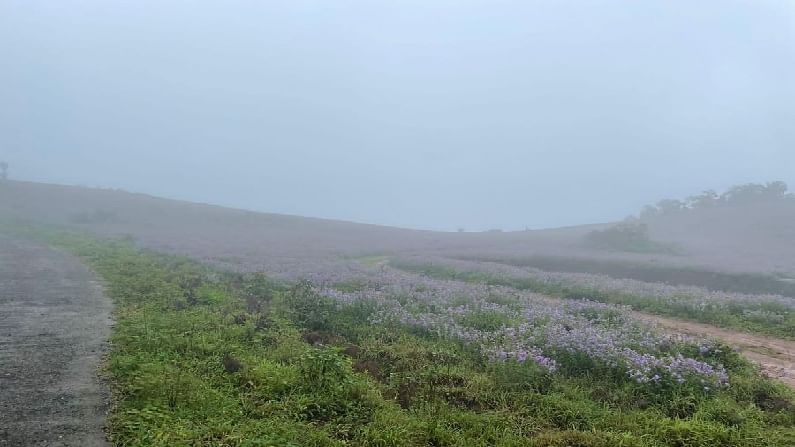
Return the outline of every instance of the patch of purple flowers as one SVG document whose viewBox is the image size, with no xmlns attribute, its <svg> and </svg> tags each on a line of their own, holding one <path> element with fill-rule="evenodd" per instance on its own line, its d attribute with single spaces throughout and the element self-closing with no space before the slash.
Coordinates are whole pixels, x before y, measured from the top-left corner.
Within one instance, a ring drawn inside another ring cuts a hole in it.
<svg viewBox="0 0 795 447">
<path fill-rule="evenodd" d="M 728 386 L 728 377 L 723 366 L 679 354 L 677 347 L 692 346 L 704 356 L 716 348 L 707 340 L 665 334 L 648 323 L 636 320 L 625 307 L 587 301 L 561 301 L 538 294 L 505 287 L 435 279 L 396 270 L 380 265 L 373 268 L 348 265 L 324 276 L 316 271 L 311 279 L 320 292 L 342 304 L 363 300 L 376 304 L 377 310 L 371 317 L 371 324 L 395 323 L 420 328 L 441 336 L 458 338 L 481 348 L 482 352 L 494 361 L 532 362 L 550 373 L 558 372 L 562 365 L 584 356 L 605 367 L 623 370 L 628 378 L 644 385 L 695 383 L 707 389 Z M 485 328 L 470 323 L 480 316 L 497 314 L 502 317 L 503 324 Z M 335 285 L 353 279 L 362 286 L 353 291 L 339 289 Z"/>
</svg>

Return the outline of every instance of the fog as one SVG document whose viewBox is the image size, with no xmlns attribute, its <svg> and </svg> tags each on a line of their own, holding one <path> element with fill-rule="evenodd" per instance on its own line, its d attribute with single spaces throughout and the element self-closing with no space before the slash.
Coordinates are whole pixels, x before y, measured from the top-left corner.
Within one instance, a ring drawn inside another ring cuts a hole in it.
<svg viewBox="0 0 795 447">
<path fill-rule="evenodd" d="M 167 1 L 1 1 L 0 8 L 0 160 L 9 161 L 11 178 L 117 188 L 156 195 L 258 210 L 429 229 L 539 228 L 620 219 L 650 202 L 744 182 L 782 180 L 795 185 L 795 6 L 789 1 L 358 1 Z"/>
</svg>

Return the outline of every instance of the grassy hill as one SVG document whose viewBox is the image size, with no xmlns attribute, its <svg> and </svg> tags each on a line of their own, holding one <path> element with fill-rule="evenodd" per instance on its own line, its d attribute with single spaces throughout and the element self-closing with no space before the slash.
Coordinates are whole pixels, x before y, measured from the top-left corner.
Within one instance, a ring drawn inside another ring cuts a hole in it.
<svg viewBox="0 0 795 447">
<path fill-rule="evenodd" d="M 264 258 L 292 259 L 309 257 L 352 256 L 392 253 L 422 253 L 458 256 L 500 258 L 521 258 L 550 256 L 621 263 L 735 272 L 782 272 L 789 276 L 795 268 L 795 200 L 706 209 L 656 217 L 647 221 L 651 241 L 677 248 L 674 253 L 665 251 L 636 253 L 596 248 L 583 243 L 584 237 L 594 230 L 607 228 L 609 224 L 590 225 L 546 230 L 510 232 L 456 233 L 412 230 L 340 221 L 247 211 L 211 205 L 171 200 L 117 190 L 99 189 L 28 182 L 7 181 L 0 188 L 0 213 L 3 217 L 80 228 L 101 236 L 129 236 L 144 246 L 212 260 L 251 265 Z"/>
<path fill-rule="evenodd" d="M 713 275 L 667 264 L 693 266 L 705 258 L 686 237 L 659 232 L 703 218 L 700 213 L 677 216 L 681 221 L 647 223 L 651 239 L 681 245 L 678 253 L 628 252 L 586 246 L 587 235 L 610 228 L 610 224 L 527 232 L 443 233 L 244 211 L 115 191 L 8 181 L 0 185 L 0 224 L 11 220 L 9 231 L 29 236 L 78 256 L 101 276 L 116 307 L 111 349 L 106 367 L 117 401 L 107 423 L 111 441 L 118 445 L 341 446 L 660 446 L 792 446 L 795 430 L 789 349 L 794 304 L 790 298 L 713 293 L 714 288 L 680 287 L 613 277 L 639 277 L 647 281 L 716 281 L 719 287 L 737 287 L 738 274 Z M 760 369 L 722 341 L 671 332 L 648 322 L 646 314 L 703 322 L 730 329 L 782 337 L 779 369 Z M 765 245 L 744 246 L 761 259 Z M 56 225 L 55 231 L 23 223 Z M 124 240 L 102 240 L 102 236 L 129 236 Z M 60 231 L 64 227 L 95 235 Z M 722 238 L 738 237 L 725 229 Z"/>
</svg>

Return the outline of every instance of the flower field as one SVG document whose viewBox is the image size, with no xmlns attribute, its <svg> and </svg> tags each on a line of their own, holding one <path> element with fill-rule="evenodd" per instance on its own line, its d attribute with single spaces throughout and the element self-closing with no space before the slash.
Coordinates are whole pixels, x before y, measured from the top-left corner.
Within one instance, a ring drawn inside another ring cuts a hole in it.
<svg viewBox="0 0 795 447">
<path fill-rule="evenodd" d="M 715 291 L 693 286 L 646 282 L 603 275 L 563 272 L 548 272 L 535 269 L 518 267 L 492 262 L 478 262 L 428 257 L 422 258 L 406 258 L 397 260 L 392 264 L 403 269 L 435 277 L 504 285 L 526 290 L 533 290 L 557 297 L 579 300 L 583 299 L 625 305 L 634 309 L 662 315 L 677 317 L 787 338 L 795 338 L 795 298 L 766 294 L 756 295 L 732 292 Z"/>
<path fill-rule="evenodd" d="M 140 249 L 128 241 L 101 241 L 81 236 L 43 231 L 35 236 L 79 256 L 103 277 L 116 306 L 116 324 L 106 370 L 117 400 L 109 420 L 109 435 L 116 446 L 396 446 L 608 447 L 617 446 L 790 446 L 795 442 L 795 402 L 791 389 L 764 377 L 730 347 L 711 340 L 674 334 L 635 318 L 629 306 L 583 299 L 563 299 L 523 288 L 480 281 L 468 276 L 455 279 L 384 258 L 296 259 L 289 269 L 277 264 L 267 274 L 217 269 L 193 260 Z"/>
<path fill-rule="evenodd" d="M 367 285 L 356 291 L 348 292 L 327 286 L 321 289 L 322 294 L 344 303 L 361 302 L 377 303 L 378 308 L 369 321 L 373 324 L 402 324 L 421 329 L 442 337 L 454 337 L 477 346 L 493 360 L 513 359 L 520 362 L 533 362 L 552 373 L 562 367 L 571 373 L 586 372 L 603 369 L 626 376 L 639 383 L 653 385 L 694 383 L 706 390 L 727 385 L 728 378 L 723 366 L 715 360 L 720 358 L 721 349 L 708 341 L 664 334 L 629 317 L 624 307 L 589 301 L 562 302 L 534 293 L 513 290 L 507 287 L 471 284 L 454 281 L 436 280 L 389 269 L 361 283 Z"/>
</svg>

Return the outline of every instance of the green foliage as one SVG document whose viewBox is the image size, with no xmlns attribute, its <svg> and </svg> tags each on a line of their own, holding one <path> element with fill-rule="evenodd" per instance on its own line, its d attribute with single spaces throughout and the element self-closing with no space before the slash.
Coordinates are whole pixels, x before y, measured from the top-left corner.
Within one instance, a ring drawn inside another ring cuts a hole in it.
<svg viewBox="0 0 795 447">
<path fill-rule="evenodd" d="M 504 313 L 493 311 L 480 311 L 466 314 L 459 318 L 460 322 L 465 326 L 484 331 L 493 331 L 505 326 L 509 326 L 514 322 L 512 318 Z"/>
<path fill-rule="evenodd" d="M 125 446 L 580 446 L 786 446 L 795 438 L 791 394 L 740 365 L 732 369 L 732 388 L 709 395 L 690 392 L 658 399 L 594 369 L 584 374 L 549 374 L 530 364 L 488 362 L 476 349 L 454 340 L 414 332 L 400 326 L 373 326 L 367 321 L 373 309 L 366 304 L 340 305 L 318 295 L 307 283 L 288 288 L 260 277 L 220 274 L 188 260 L 140 250 L 126 242 L 101 242 L 67 235 L 47 236 L 52 243 L 82 256 L 104 279 L 116 306 L 112 348 L 106 368 L 117 400 L 110 418 L 109 433 L 114 444 Z M 471 321 L 474 326 L 491 326 L 503 323 L 485 311 Z M 322 343 L 310 344 L 308 334 L 322 337 Z M 268 304 L 252 309 L 251 298 Z M 233 359 L 239 367 L 227 367 Z M 264 314 L 268 324 L 259 324 Z"/>
<path fill-rule="evenodd" d="M 634 221 L 627 221 L 615 225 L 603 230 L 594 230 L 585 235 L 585 243 L 589 246 L 600 249 L 644 253 L 654 252 L 669 253 L 675 252 L 671 247 L 651 240 L 648 233 L 648 227 L 645 223 Z"/>
<path fill-rule="evenodd" d="M 332 318 L 336 309 L 335 303 L 329 298 L 322 296 L 315 292 L 311 285 L 307 282 L 301 282 L 292 287 L 289 293 L 288 305 L 291 319 L 296 322 L 299 326 L 309 330 L 322 331 L 328 331 L 333 329 L 333 324 Z"/>
<path fill-rule="evenodd" d="M 299 370 L 303 385 L 312 391 L 334 391 L 338 392 L 346 388 L 352 383 L 351 368 L 350 361 L 335 352 L 327 349 L 313 349 L 305 352 L 299 359 Z"/>
<path fill-rule="evenodd" d="M 642 445 L 638 439 L 628 435 L 615 435 L 608 433 L 593 431 L 584 432 L 582 431 L 560 431 L 544 433 L 536 438 L 532 445 L 536 447 L 607 447 L 638 446 Z"/>
</svg>

